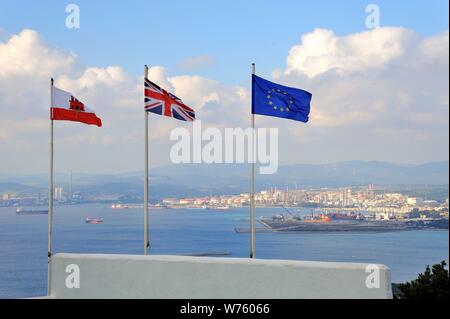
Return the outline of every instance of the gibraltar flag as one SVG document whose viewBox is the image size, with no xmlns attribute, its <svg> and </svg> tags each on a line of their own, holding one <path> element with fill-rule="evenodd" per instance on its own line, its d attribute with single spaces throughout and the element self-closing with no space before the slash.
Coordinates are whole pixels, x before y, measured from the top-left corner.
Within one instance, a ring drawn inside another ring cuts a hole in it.
<svg viewBox="0 0 450 319">
<path fill-rule="evenodd" d="M 102 122 L 100 118 L 96 116 L 94 111 L 87 108 L 82 102 L 77 99 L 70 93 L 60 89 L 53 86 L 52 89 L 52 101 L 51 112 L 50 116 L 51 120 L 63 120 L 81 122 L 87 124 L 93 125 L 102 126 Z"/>
</svg>

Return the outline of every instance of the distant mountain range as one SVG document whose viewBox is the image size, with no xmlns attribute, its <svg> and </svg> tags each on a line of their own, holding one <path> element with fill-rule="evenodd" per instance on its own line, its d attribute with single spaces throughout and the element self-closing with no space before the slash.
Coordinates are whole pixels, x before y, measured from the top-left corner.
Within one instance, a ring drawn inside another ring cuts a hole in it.
<svg viewBox="0 0 450 319">
<path fill-rule="evenodd" d="M 319 165 L 315 164 L 300 164 L 280 166 L 277 173 L 272 175 L 259 175 L 256 167 L 255 185 L 257 189 L 266 189 L 272 187 L 284 188 L 305 187 L 333 187 L 366 185 L 371 183 L 379 185 L 405 185 L 409 187 L 422 185 L 449 185 L 449 162 L 435 162 L 418 165 L 397 164 L 393 163 L 372 161 L 348 161 L 343 162 Z M 163 197 L 196 196 L 212 194 L 229 194 L 249 191 L 249 166 L 242 164 L 185 164 L 183 165 L 172 165 L 150 169 L 150 192 L 152 200 L 157 200 Z M 143 171 L 118 174 L 73 174 L 73 188 L 74 192 L 97 195 L 102 194 L 117 194 L 141 197 L 143 190 Z M 28 193 L 47 192 L 47 174 L 24 175 L 0 174 L 0 192 Z M 55 185 L 62 186 L 67 192 L 69 185 L 69 174 L 55 174 Z"/>
</svg>

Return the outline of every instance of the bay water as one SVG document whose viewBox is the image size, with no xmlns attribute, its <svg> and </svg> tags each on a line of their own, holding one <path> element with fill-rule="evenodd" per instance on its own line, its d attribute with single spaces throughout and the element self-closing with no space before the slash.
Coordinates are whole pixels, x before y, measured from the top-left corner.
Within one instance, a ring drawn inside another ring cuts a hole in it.
<svg viewBox="0 0 450 319">
<path fill-rule="evenodd" d="M 402 282 L 413 279 L 428 266 L 449 259 L 449 239 L 448 230 L 415 230 L 395 232 L 337 232 L 333 233 L 301 232 L 266 232 L 256 233 L 256 257 L 267 259 L 284 259 L 318 261 L 380 263 L 390 267 L 393 282 Z M 241 207 L 228 210 L 180 209 L 150 210 L 150 228 L 151 254 L 190 255 L 217 255 L 228 254 L 233 258 L 247 258 L 249 254 L 249 233 L 235 233 L 235 227 L 248 228 L 249 218 L 249 208 Z M 112 209 L 107 204 L 55 205 L 54 223 L 53 252 L 84 253 L 143 254 L 143 208 Z M 16 215 L 14 207 L 0 207 L 0 298 L 19 298 L 45 295 L 47 279 L 47 215 Z M 255 217 L 269 217 L 279 214 L 287 214 L 280 208 L 256 208 Z M 105 221 L 100 224 L 85 224 L 86 217 L 102 217 Z M 307 214 L 309 210 L 300 210 L 299 215 Z"/>
</svg>

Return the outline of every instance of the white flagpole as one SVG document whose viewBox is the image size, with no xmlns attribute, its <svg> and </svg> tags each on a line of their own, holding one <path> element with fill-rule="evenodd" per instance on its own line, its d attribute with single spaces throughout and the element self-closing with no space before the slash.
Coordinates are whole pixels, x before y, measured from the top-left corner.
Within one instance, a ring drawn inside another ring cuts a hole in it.
<svg viewBox="0 0 450 319">
<path fill-rule="evenodd" d="M 256 135 L 254 131 L 255 129 L 255 116 L 252 111 L 251 115 L 252 133 L 252 160 L 250 166 L 250 258 L 255 258 L 255 241 L 254 218 L 254 211 L 255 207 L 254 192 L 254 178 L 255 156 L 255 137 Z M 252 63 L 252 74 L 255 74 L 255 63 Z"/>
<path fill-rule="evenodd" d="M 53 185 L 53 171 L 54 137 L 53 139 L 54 133 L 54 122 L 52 118 L 53 106 L 53 89 L 54 81 L 51 77 L 50 90 L 50 110 L 51 114 L 50 129 L 50 165 L 49 182 L 48 215 L 48 286 L 47 292 L 50 296 L 51 282 L 51 268 L 52 246 L 52 239 L 53 217 L 53 194 L 54 190 Z"/>
<path fill-rule="evenodd" d="M 145 153 L 144 168 L 144 255 L 148 254 L 150 246 L 149 235 L 149 212 L 148 207 L 149 195 L 148 186 L 149 182 L 148 169 L 149 160 L 148 153 L 148 120 L 149 116 L 147 111 L 144 110 L 145 116 L 145 150 L 144 155 Z M 144 70 L 144 76 L 146 80 L 148 76 L 148 67 L 146 64 Z"/>
</svg>

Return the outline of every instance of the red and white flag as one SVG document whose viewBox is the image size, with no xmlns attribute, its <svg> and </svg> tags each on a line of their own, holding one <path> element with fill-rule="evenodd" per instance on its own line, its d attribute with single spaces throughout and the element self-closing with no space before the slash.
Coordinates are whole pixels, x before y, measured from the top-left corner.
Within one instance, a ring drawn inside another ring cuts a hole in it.
<svg viewBox="0 0 450 319">
<path fill-rule="evenodd" d="M 95 125 L 101 127 L 102 123 L 101 119 L 97 117 L 94 111 L 86 107 L 82 102 L 77 99 L 70 93 L 60 89 L 53 86 L 52 89 L 52 104 L 50 112 L 50 116 L 51 120 L 63 120 L 80 122 L 91 125 Z"/>
</svg>

